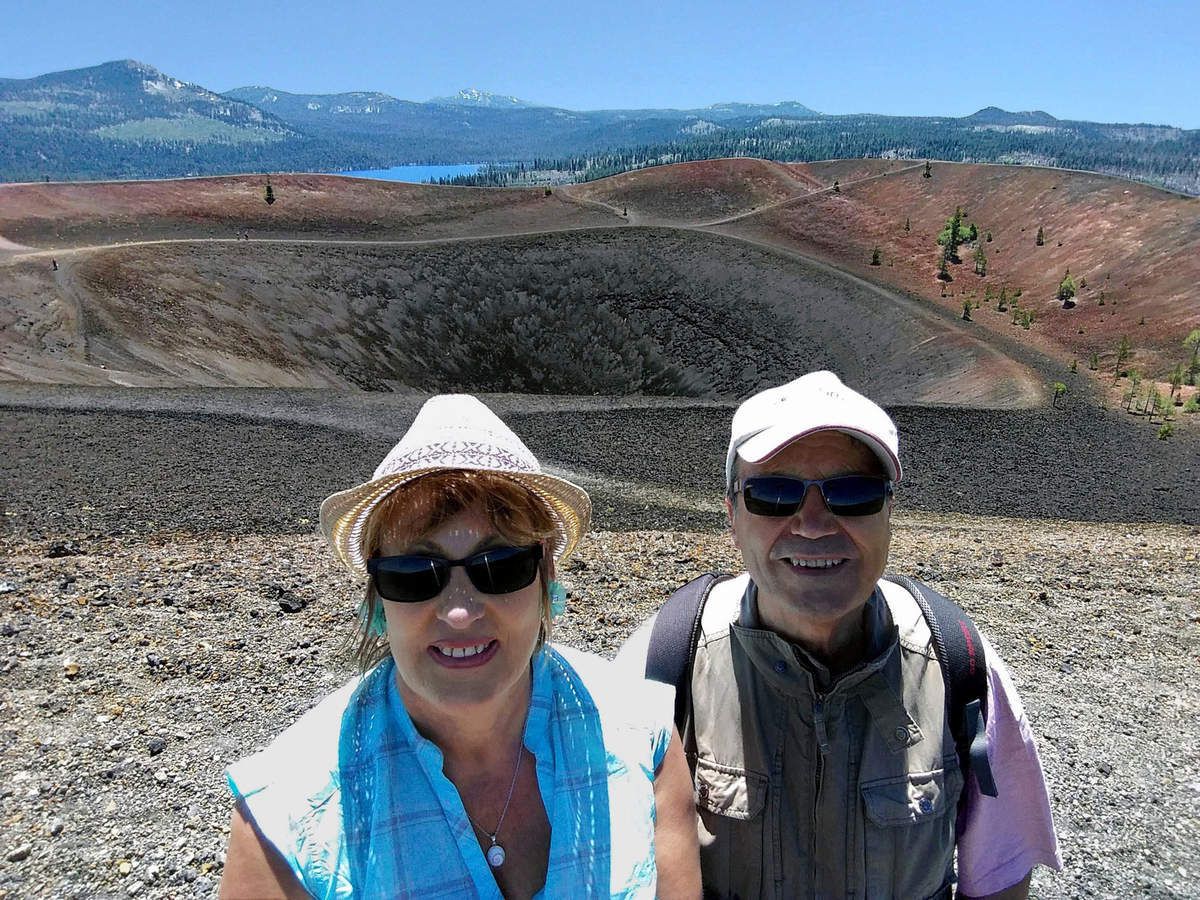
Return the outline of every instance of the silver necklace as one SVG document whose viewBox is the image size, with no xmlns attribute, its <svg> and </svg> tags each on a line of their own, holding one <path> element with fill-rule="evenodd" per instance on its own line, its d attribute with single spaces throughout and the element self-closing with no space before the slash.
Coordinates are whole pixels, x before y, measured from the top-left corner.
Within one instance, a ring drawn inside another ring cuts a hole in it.
<svg viewBox="0 0 1200 900">
<path fill-rule="evenodd" d="M 488 838 L 490 845 L 485 854 L 488 863 L 492 868 L 497 869 L 501 867 L 505 861 L 506 854 L 502 845 L 498 843 L 497 837 L 501 829 L 513 795 L 524 752 L 523 741 L 518 750 L 518 757 L 503 808 L 494 831 L 489 832 L 481 826 L 467 813 L 468 818 L 472 825 Z"/>
</svg>

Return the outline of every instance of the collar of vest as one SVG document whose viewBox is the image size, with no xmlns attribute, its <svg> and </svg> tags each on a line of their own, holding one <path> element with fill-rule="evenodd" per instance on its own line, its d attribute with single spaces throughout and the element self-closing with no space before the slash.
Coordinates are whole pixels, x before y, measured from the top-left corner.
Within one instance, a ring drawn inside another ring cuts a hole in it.
<svg viewBox="0 0 1200 900">
<path fill-rule="evenodd" d="M 798 667 L 787 657 L 792 656 L 796 664 L 807 673 L 812 690 L 825 694 L 849 690 L 886 664 L 896 647 L 899 635 L 888 604 L 877 586 L 865 604 L 862 616 L 866 650 L 862 661 L 835 678 L 824 663 L 802 646 L 794 643 L 761 626 L 758 614 L 757 585 L 748 578 L 739 605 L 739 617 L 732 627 L 748 641 L 746 649 L 755 648 L 751 654 L 756 664 L 765 663 L 771 674 L 783 677 L 784 682 L 791 684 L 797 680 L 788 674 Z"/>
</svg>

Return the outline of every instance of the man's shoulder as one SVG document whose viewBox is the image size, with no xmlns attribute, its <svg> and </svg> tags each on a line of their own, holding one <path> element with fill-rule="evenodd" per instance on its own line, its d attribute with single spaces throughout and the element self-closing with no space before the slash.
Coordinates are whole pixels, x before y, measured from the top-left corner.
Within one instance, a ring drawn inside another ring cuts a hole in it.
<svg viewBox="0 0 1200 900">
<path fill-rule="evenodd" d="M 750 577 L 748 573 L 740 573 L 717 582 L 712 586 L 704 608 L 701 620 L 701 641 L 710 642 L 728 634 L 730 625 L 738 619 L 741 611 L 741 605 Z"/>
<path fill-rule="evenodd" d="M 701 625 L 701 640 L 711 640 L 723 631 L 728 633 L 728 627 L 739 615 L 740 605 L 749 577 L 745 572 L 737 575 L 721 576 L 713 585 L 704 604 Z M 617 665 L 644 673 L 651 641 L 660 613 L 655 613 L 642 623 L 623 644 L 616 657 Z M 690 585 L 696 585 L 699 579 L 693 579 L 675 591 L 672 596 Z"/>
<path fill-rule="evenodd" d="M 900 646 L 906 650 L 917 653 L 932 659 L 936 658 L 933 635 L 928 622 L 919 604 L 907 588 L 900 584 L 885 577 L 879 580 L 877 587 L 886 604 L 897 634 Z"/>
</svg>

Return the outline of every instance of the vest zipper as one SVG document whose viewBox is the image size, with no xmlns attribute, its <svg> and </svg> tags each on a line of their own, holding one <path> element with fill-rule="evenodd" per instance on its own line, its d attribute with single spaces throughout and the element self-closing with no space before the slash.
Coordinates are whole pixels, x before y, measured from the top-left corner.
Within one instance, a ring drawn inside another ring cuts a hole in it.
<svg viewBox="0 0 1200 900">
<path fill-rule="evenodd" d="M 819 811 L 821 807 L 821 796 L 825 763 L 825 758 L 830 749 L 825 726 L 824 709 L 824 694 L 814 694 L 813 712 L 814 731 L 820 752 L 815 761 L 814 772 L 814 801 L 812 810 L 811 845 L 811 857 L 814 861 L 810 882 L 814 885 L 818 884 L 816 857 L 818 851 Z"/>
<path fill-rule="evenodd" d="M 814 701 L 813 710 L 814 728 L 818 743 L 820 752 L 823 757 L 829 753 L 830 747 L 826 730 L 826 726 L 824 714 L 824 694 L 817 694 Z"/>
</svg>

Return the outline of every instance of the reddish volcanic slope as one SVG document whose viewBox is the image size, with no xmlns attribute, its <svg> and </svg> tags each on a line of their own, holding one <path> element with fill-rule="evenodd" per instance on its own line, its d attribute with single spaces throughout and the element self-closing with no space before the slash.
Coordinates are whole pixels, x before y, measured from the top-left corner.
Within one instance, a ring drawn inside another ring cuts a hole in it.
<svg viewBox="0 0 1200 900">
<path fill-rule="evenodd" d="M 846 286 L 853 303 L 825 277 L 805 276 L 805 304 L 829 297 L 822 316 L 831 329 L 888 337 L 875 328 L 897 311 L 937 333 L 947 361 L 924 372 L 920 396 L 926 401 L 963 402 L 963 391 L 981 403 L 1035 402 L 1049 373 L 1076 359 L 1081 373 L 1094 353 L 1111 373 L 1117 344 L 1125 336 L 1136 350 L 1130 366 L 1161 378 L 1186 356 L 1181 341 L 1200 324 L 1200 201 L 1113 178 L 1062 170 L 934 162 L 928 179 L 923 161 L 843 160 L 791 165 L 751 159 L 724 159 L 657 167 L 554 190 L 437 187 L 316 175 L 271 175 L 275 204 L 264 203 L 265 175 L 144 182 L 0 185 L 0 360 L 7 377 L 72 381 L 109 380 L 87 349 L 120 336 L 97 333 L 99 300 L 88 277 L 119 244 L 126 272 L 137 272 L 142 297 L 189 296 L 179 285 L 201 277 L 194 298 L 224 296 L 219 263 L 189 276 L 187 255 L 234 253 L 245 266 L 260 265 L 237 305 L 251 311 L 273 291 L 283 241 L 342 246 L 343 264 L 321 256 L 320 271 L 292 262 L 296 309 L 304 309 L 306 292 L 327 292 L 330 271 L 346 282 L 345 303 L 392 302 L 394 290 L 370 270 L 352 285 L 349 273 L 368 263 L 354 244 L 440 243 L 567 231 L 602 235 L 615 227 L 641 235 L 637 247 L 671 247 L 670 237 L 705 231 L 733 239 L 775 285 L 788 257 L 807 257 L 863 280 Z M 987 260 L 986 276 L 974 274 L 973 245 L 963 246 L 948 285 L 935 279 L 940 250 L 934 239 L 957 206 L 977 228 Z M 644 296 L 646 280 L 618 259 L 602 291 L 669 305 L 675 299 Z M 274 383 L 283 377 L 273 358 L 242 360 L 244 344 L 194 349 L 195 353 L 238 356 L 231 372 L 266 366 L 253 383 Z M 187 379 L 184 364 L 166 354 L 145 361 L 154 378 Z M 1002 289 L 1035 317 L 1027 331 L 995 299 Z M 1055 299 L 1056 288 L 1068 269 L 1080 287 L 1071 309 Z M 695 273 L 680 269 L 673 287 L 686 297 Z M 1023 347 L 1049 355 L 1051 365 L 1023 359 Z M 944 398 L 931 385 L 938 377 L 957 381 Z M 888 314 L 872 325 L 861 320 L 861 310 L 884 310 Z M 169 273 L 160 256 L 174 243 L 190 245 L 173 254 Z M 522 290 L 523 274 L 509 273 L 503 289 Z M 105 297 L 119 298 L 130 292 L 105 280 Z M 1020 386 L 1004 397 L 996 395 L 996 380 Z M 971 322 L 959 319 L 965 303 L 971 305 Z M 1045 231 L 1044 247 L 1034 243 L 1039 226 Z M 752 252 L 747 243 L 783 252 Z M 401 280 L 426 277 L 396 270 Z M 869 264 L 877 247 L 881 265 Z"/>
<path fill-rule="evenodd" d="M 1035 342 L 1067 362 L 1078 358 L 1081 370 L 1092 353 L 1109 363 L 1123 335 L 1137 349 L 1132 365 L 1161 375 L 1184 358 L 1183 339 L 1200 325 L 1200 200 L 1113 178 L 1059 170 L 1006 166 L 933 163 L 930 178 L 923 178 L 924 165 L 900 167 L 886 160 L 847 160 L 794 167 L 841 189 L 809 195 L 725 225 L 722 232 L 795 248 L 867 278 L 934 301 L 959 312 L 967 298 L 982 304 L 972 315 L 975 325 Z M 957 205 L 977 227 L 987 260 L 986 277 L 974 275 L 973 246 L 960 247 L 961 264 L 949 267 L 954 280 L 944 287 L 936 278 L 941 249 L 934 240 Z M 997 296 L 1002 288 L 1023 291 L 1019 303 L 1036 314 L 1028 333 L 1012 324 L 1012 307 L 1004 314 L 985 299 L 989 289 Z M 1073 308 L 1064 309 L 1055 290 L 1068 270 L 1081 286 Z M 873 248 L 880 248 L 881 266 L 870 266 Z M 1044 228 L 1044 246 L 1035 244 L 1038 227 Z"/>
<path fill-rule="evenodd" d="M 433 239 L 472 235 L 507 234 L 533 230 L 602 226 L 620 223 L 610 211 L 582 205 L 557 191 L 433 186 L 325 175 L 271 175 L 270 180 L 276 202 L 268 206 L 264 199 L 267 176 L 255 175 L 135 182 L 107 182 L 0 185 L 0 235 L 11 241 L 44 249 L 135 240 L 208 237 L 233 238 L 245 232 L 250 237 L 308 237 L 390 239 Z"/>
<path fill-rule="evenodd" d="M 788 165 L 756 159 L 737 158 L 699 161 L 642 169 L 567 188 L 571 196 L 602 203 L 640 223 L 693 225 L 749 212 L 824 187 L 823 182 Z"/>
</svg>

